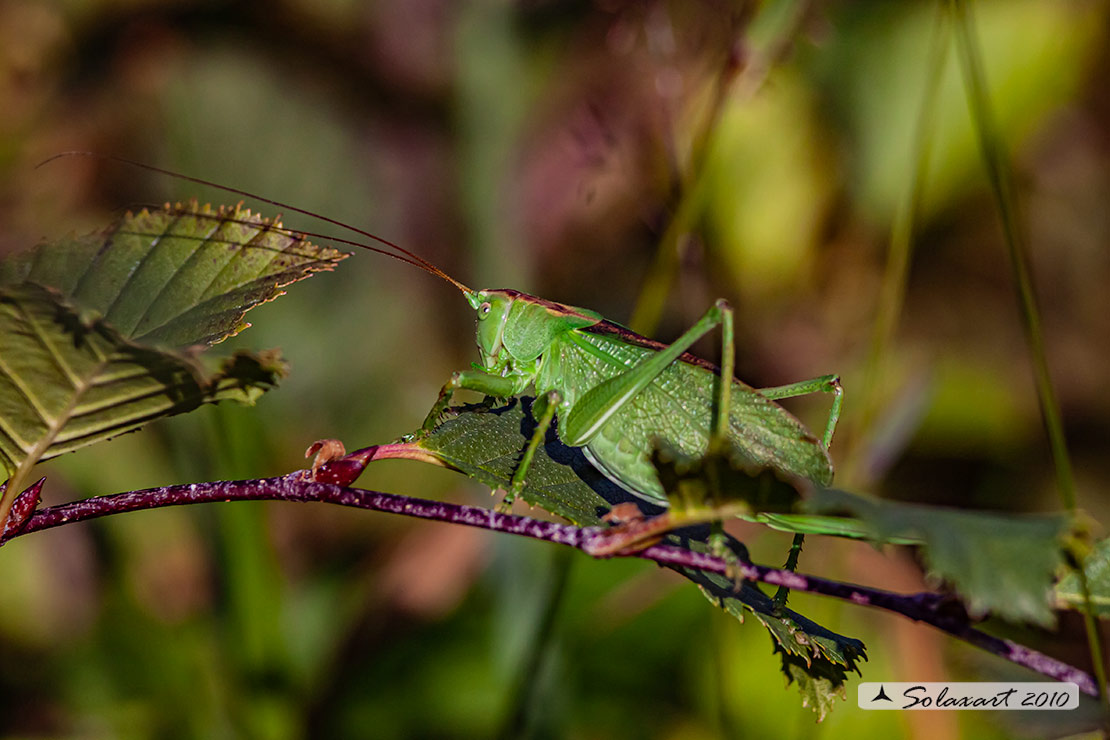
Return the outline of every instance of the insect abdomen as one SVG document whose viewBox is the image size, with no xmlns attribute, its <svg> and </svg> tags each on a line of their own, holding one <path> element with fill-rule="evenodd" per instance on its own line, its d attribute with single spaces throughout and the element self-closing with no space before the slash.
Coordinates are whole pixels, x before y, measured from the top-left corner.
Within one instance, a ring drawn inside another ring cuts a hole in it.
<svg viewBox="0 0 1110 740">
<path fill-rule="evenodd" d="M 665 369 L 655 381 L 617 412 L 585 445 L 587 456 L 596 467 L 621 486 L 649 500 L 663 501 L 664 493 L 649 458 L 654 439 L 664 439 L 685 456 L 703 455 L 708 444 L 717 375 L 702 366 L 678 361 Z M 832 466 L 825 448 L 795 417 L 742 382 L 733 381 L 729 440 L 751 465 L 770 467 L 826 485 L 832 479 Z M 638 346 L 601 334 L 574 330 L 550 346 L 535 384 L 541 393 L 553 388 L 564 395 L 564 411 L 572 408 L 579 397 L 593 386 L 630 368 L 654 349 Z M 560 414 L 560 432 L 566 414 Z"/>
</svg>

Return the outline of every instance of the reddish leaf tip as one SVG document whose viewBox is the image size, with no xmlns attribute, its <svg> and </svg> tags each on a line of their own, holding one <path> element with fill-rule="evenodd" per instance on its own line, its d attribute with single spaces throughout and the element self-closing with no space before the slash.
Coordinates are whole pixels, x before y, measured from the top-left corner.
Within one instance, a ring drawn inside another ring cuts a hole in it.
<svg viewBox="0 0 1110 740">
<path fill-rule="evenodd" d="M 8 539 L 20 531 L 38 507 L 41 501 L 41 490 L 46 479 L 44 476 L 19 494 L 13 503 L 3 529 L 0 539 Z"/>
</svg>

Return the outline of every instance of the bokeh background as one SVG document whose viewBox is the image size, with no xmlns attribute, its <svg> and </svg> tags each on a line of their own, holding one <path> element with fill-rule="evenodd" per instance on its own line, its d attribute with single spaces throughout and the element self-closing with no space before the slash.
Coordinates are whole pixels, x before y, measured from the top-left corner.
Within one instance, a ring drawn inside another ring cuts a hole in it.
<svg viewBox="0 0 1110 740">
<path fill-rule="evenodd" d="M 512 287 L 593 309 L 668 341 L 723 295 L 737 306 L 738 375 L 755 385 L 776 385 L 836 371 L 845 379 L 845 413 L 833 451 L 841 486 L 903 500 L 1014 511 L 1059 509 L 1003 243 L 951 47 L 939 71 L 930 52 L 938 17 L 936 3 L 484 0 L 56 1 L 0 0 L 0 250 L 24 249 L 45 238 L 100 228 L 125 207 L 192 196 L 226 204 L 239 198 L 95 158 L 69 158 L 35 169 L 44 158 L 71 149 L 128 157 L 264 194 L 368 229 L 405 245 L 473 286 Z M 240 503 L 138 513 L 28 536 L 0 550 L 0 736 L 99 738 L 486 737 L 505 730 L 515 695 L 533 692 L 523 733 L 538 737 L 1001 737 L 1073 733 L 1072 717 L 946 713 L 864 713 L 855 708 L 855 687 L 820 726 L 782 677 L 764 629 L 714 610 L 687 581 L 642 562 L 595 562 L 574 554 L 538 670 L 521 673 L 566 558 L 552 547 L 455 527 L 320 506 Z M 47 464 L 49 503 L 169 483 L 277 475 L 305 465 L 300 452 L 317 437 L 339 437 L 355 447 L 390 440 L 417 427 L 449 373 L 473 361 L 473 316 L 445 282 L 366 253 L 248 315 L 254 327 L 227 345 L 282 348 L 293 375 L 254 408 L 207 408 Z M 1096 521 L 1110 522 L 1110 395 L 1110 128 L 1107 3 L 1090 0 L 974 2 L 973 7 L 1000 129 L 1013 158 L 1054 376 L 1085 508 Z M 869 646 L 864 680 L 1032 680 L 1001 661 L 896 616 L 795 594 L 793 608 Z M 802 570 L 904 592 L 927 587 L 912 551 L 809 538 Z M 922 125 L 932 141 L 903 306 L 879 299 L 892 231 L 915 176 L 914 135 Z M 381 462 L 361 479 L 365 487 L 461 502 L 491 504 L 489 493 L 458 475 L 412 462 Z M 987 627 L 1089 668 L 1080 620 L 1065 613 L 1053 634 L 993 623 Z M 757 562 L 781 563 L 788 536 L 737 526 Z M 819 429 L 829 400 L 816 397 L 790 407 Z M 868 374 L 877 321 L 894 327 Z M 942 75 L 934 104 L 921 114 L 929 75 Z M 318 232 L 321 224 L 288 214 L 285 223 Z"/>
</svg>

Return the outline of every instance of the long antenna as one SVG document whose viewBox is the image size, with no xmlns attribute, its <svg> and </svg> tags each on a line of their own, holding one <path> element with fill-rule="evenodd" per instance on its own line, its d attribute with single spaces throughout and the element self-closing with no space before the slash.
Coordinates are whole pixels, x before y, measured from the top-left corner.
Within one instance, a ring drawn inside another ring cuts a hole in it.
<svg viewBox="0 0 1110 740">
<path fill-rule="evenodd" d="M 36 165 L 36 169 L 60 158 L 76 156 L 89 157 L 116 162 L 236 194 L 317 219 L 368 238 L 397 251 L 399 255 L 358 242 L 331 237 L 326 235 L 303 232 L 307 235 L 320 238 L 331 239 L 339 243 L 360 247 L 377 253 L 386 255 L 420 268 L 447 281 L 466 295 L 471 295 L 475 292 L 452 277 L 431 262 L 408 250 L 386 239 L 333 218 L 244 190 L 118 156 L 86 151 L 67 151 L 52 156 Z"/>
</svg>

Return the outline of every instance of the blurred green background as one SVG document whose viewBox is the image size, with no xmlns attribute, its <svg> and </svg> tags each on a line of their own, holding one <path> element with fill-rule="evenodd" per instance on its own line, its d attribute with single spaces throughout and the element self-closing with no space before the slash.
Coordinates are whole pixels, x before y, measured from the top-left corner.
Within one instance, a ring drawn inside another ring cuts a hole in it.
<svg viewBox="0 0 1110 740">
<path fill-rule="evenodd" d="M 672 339 L 720 295 L 737 305 L 738 375 L 755 385 L 778 385 L 834 371 L 844 377 L 846 411 L 833 450 L 840 486 L 904 500 L 1019 511 L 1059 508 L 997 217 L 980 164 L 955 56 L 947 53 L 934 106 L 921 115 L 938 12 L 932 2 L 799 3 L 437 0 L 103 1 L 0 0 L 0 251 L 23 250 L 43 238 L 100 228 L 122 208 L 190 196 L 227 203 L 239 198 L 92 158 L 33 165 L 64 150 L 87 150 L 142 160 L 309 208 L 396 240 L 474 287 L 515 287 L 629 322 L 646 284 L 668 298 L 635 320 L 662 341 Z M 29 536 L 0 549 L 0 736 L 113 738 L 490 737 L 501 731 L 560 558 L 554 547 L 453 527 L 322 506 L 238 503 L 136 513 Z M 472 315 L 450 286 L 392 261 L 362 253 L 247 316 L 255 326 L 227 345 L 282 348 L 293 375 L 254 408 L 207 408 L 47 464 L 47 503 L 170 483 L 281 474 L 305 465 L 300 452 L 318 437 L 339 437 L 354 447 L 387 441 L 416 428 L 450 373 L 474 360 Z M 675 574 L 638 562 L 595 562 L 575 554 L 523 731 L 538 738 L 887 737 L 974 738 L 1069 734 L 1082 726 L 1074 717 L 976 713 L 865 713 L 855 708 L 855 687 L 820 726 L 783 679 L 764 629 L 727 618 Z M 973 3 L 998 121 L 1014 161 L 1050 354 L 1085 510 L 1109 522 L 1110 358 L 1110 116 L 1106 2 L 1011 0 Z M 1032 680 L 1003 662 L 899 617 L 796 594 L 794 609 L 869 646 L 864 680 Z M 801 570 L 900 591 L 927 587 L 912 551 L 809 538 Z M 902 310 L 879 300 L 891 229 L 914 179 L 914 130 L 930 131 L 931 154 Z M 455 474 L 410 462 L 380 462 L 359 481 L 367 488 L 487 505 L 490 493 Z M 987 627 L 1089 668 L 1081 621 L 1065 613 L 1055 634 L 989 623 Z M 781 563 L 788 536 L 736 526 L 758 563 Z M 896 327 L 869 376 L 867 362 L 879 318 Z M 828 399 L 814 398 L 790 407 L 819 428 Z M 287 213 L 286 224 L 316 231 L 333 229 Z"/>
</svg>

